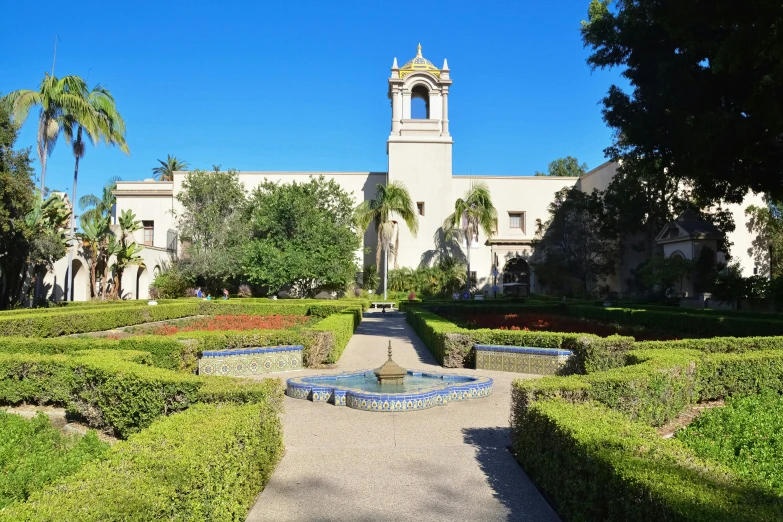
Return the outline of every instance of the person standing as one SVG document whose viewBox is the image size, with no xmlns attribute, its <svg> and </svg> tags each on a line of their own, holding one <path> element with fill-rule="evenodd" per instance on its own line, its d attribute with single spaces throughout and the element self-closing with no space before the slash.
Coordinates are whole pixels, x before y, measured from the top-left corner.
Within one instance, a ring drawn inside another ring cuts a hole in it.
<svg viewBox="0 0 783 522">
<path fill-rule="evenodd" d="M 224 295 L 223 299 L 226 300 L 228 300 L 229 296 L 229 292 L 226 287 L 225 289 L 224 287 L 223 291 L 223 295 Z"/>
<path fill-rule="evenodd" d="M 197 298 L 201 299 L 203 297 L 203 293 L 200 287 L 198 287 L 196 292 Z"/>
</svg>

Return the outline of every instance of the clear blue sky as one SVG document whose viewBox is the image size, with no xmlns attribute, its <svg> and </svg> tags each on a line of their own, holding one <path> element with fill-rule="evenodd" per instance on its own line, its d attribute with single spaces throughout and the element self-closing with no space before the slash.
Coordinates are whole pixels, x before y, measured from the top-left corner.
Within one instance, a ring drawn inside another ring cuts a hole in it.
<svg viewBox="0 0 783 522">
<path fill-rule="evenodd" d="M 415 55 L 417 42 L 422 44 L 424 56 L 440 67 L 446 56 L 451 70 L 450 116 L 455 174 L 531 175 L 557 157 L 572 155 L 594 167 L 604 162 L 603 149 L 610 144 L 611 132 L 602 121 L 599 102 L 619 73 L 589 70 L 579 33 L 580 21 L 586 17 L 589 0 L 511 1 L 343 2 L 338 0 L 282 2 L 78 2 L 78 8 L 64 8 L 62 2 L 15 2 L 4 9 L 5 22 L 0 37 L 0 92 L 37 87 L 45 71 L 51 71 L 54 37 L 59 34 L 56 75 L 75 74 L 109 86 L 127 123 L 130 157 L 104 146 L 88 148 L 80 170 L 79 193 L 97 192 L 111 175 L 131 180 L 148 178 L 157 159 L 172 153 L 196 168 L 210 168 L 213 164 L 244 170 L 386 171 L 385 141 L 390 129 L 391 108 L 386 95 L 391 63 L 396 55 L 400 66 Z M 62 138 L 48 163 L 47 186 L 70 191 L 74 160 Z M 20 146 L 35 146 L 36 113 L 27 120 L 18 142 Z"/>
</svg>

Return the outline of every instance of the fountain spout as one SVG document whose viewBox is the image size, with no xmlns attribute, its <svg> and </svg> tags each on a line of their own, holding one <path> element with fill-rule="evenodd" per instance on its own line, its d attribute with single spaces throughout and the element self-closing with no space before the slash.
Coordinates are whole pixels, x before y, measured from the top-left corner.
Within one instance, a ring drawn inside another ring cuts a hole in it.
<svg viewBox="0 0 783 522">
<path fill-rule="evenodd" d="M 404 377 L 407 372 L 404 368 L 400 367 L 397 363 L 392 360 L 392 350 L 391 341 L 389 341 L 388 352 L 388 360 L 379 368 L 374 371 L 379 385 L 402 385 Z"/>
</svg>

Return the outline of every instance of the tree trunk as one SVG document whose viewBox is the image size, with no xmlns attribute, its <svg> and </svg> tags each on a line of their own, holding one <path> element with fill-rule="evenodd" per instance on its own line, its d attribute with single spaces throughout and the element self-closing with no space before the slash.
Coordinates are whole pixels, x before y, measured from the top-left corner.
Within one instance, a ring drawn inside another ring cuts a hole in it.
<svg viewBox="0 0 783 522">
<path fill-rule="evenodd" d="M 466 255 L 467 267 L 466 290 L 469 294 L 471 290 L 470 269 L 471 264 L 470 259 L 470 247 L 471 249 L 470 242 L 471 238 L 469 234 L 470 232 L 468 228 L 464 232 L 464 236 L 466 239 Z"/>
<path fill-rule="evenodd" d="M 388 265 L 388 245 L 384 250 L 384 278 L 383 282 L 384 296 L 384 301 L 388 300 L 387 299 L 387 287 Z"/>
<path fill-rule="evenodd" d="M 75 248 L 75 212 L 76 196 L 78 173 L 80 157 L 79 153 L 75 153 L 75 166 L 73 184 L 72 188 L 71 203 L 72 209 L 71 213 L 70 234 L 70 241 L 68 257 L 68 268 L 66 273 L 68 274 L 68 281 L 66 281 L 66 302 L 68 299 L 68 292 L 72 287 L 74 280 L 72 270 L 73 252 Z M 82 128 L 80 125 L 77 134 L 77 142 L 81 142 L 82 132 Z"/>
</svg>

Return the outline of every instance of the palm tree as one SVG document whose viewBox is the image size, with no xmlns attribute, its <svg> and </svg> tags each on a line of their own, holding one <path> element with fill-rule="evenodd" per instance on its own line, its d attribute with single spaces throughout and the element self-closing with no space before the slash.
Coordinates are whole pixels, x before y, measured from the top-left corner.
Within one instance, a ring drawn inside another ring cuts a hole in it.
<svg viewBox="0 0 783 522">
<path fill-rule="evenodd" d="M 37 137 L 37 151 L 41 166 L 41 191 L 44 192 L 47 160 L 53 149 L 60 131 L 60 125 L 66 113 L 78 120 L 87 120 L 93 110 L 88 101 L 88 89 L 83 79 L 77 76 L 67 76 L 60 78 L 46 74 L 38 90 L 18 90 L 10 93 L 4 97 L 4 101 L 9 107 L 15 121 L 21 123 L 25 121 L 33 107 L 40 106 L 39 122 Z"/>
<path fill-rule="evenodd" d="M 155 178 L 160 181 L 173 181 L 173 172 L 185 170 L 189 167 L 188 162 L 182 161 L 171 155 L 167 155 L 167 160 L 165 161 L 158 159 L 160 166 L 153 168 L 152 171 Z"/>
<path fill-rule="evenodd" d="M 122 212 L 118 219 L 119 227 L 119 239 L 115 236 L 111 236 L 110 252 L 115 255 L 114 272 L 114 281 L 111 295 L 116 298 L 122 298 L 121 291 L 121 284 L 123 275 L 126 268 L 130 265 L 137 265 L 144 267 L 143 259 L 138 255 L 144 247 L 131 240 L 133 233 L 141 228 L 141 222 L 136 220 L 135 214 L 131 210 L 127 210 Z"/>
<path fill-rule="evenodd" d="M 390 248 L 393 248 L 395 269 L 396 268 L 399 248 L 398 222 L 392 219 L 395 215 L 400 217 L 405 223 L 415 238 L 418 230 L 418 219 L 412 199 L 407 189 L 402 182 L 394 181 L 386 185 L 378 184 L 374 200 L 362 202 L 355 210 L 355 218 L 360 230 L 366 230 L 370 223 L 374 221 L 378 239 L 376 254 L 376 269 L 380 269 L 381 252 L 384 251 L 384 301 L 387 297 L 388 256 Z M 394 246 L 390 247 L 393 238 L 395 239 Z"/>
<path fill-rule="evenodd" d="M 71 201 L 75 202 L 80 159 L 85 155 L 85 144 L 83 140 L 83 131 L 85 131 L 94 145 L 103 140 L 108 146 L 118 146 L 124 153 L 129 154 L 129 149 L 125 140 L 125 122 L 117 110 L 114 99 L 109 90 L 100 85 L 96 85 L 87 95 L 87 99 L 92 110 L 82 120 L 67 112 L 64 118 L 65 124 L 64 133 L 68 142 L 72 143 L 72 148 L 75 159 L 75 165 Z M 75 212 L 71 212 L 70 237 L 75 238 Z M 72 267 L 73 245 L 69 250 L 68 261 L 68 267 Z M 71 268 L 67 271 L 69 275 L 68 288 L 73 286 L 73 276 Z"/>
<path fill-rule="evenodd" d="M 464 197 L 456 200 L 453 214 L 449 215 L 444 222 L 443 229 L 447 239 L 456 236 L 464 240 L 466 245 L 467 275 L 466 288 L 470 292 L 470 258 L 471 242 L 478 239 L 479 231 L 491 238 L 497 226 L 497 211 L 492 203 L 489 188 L 484 182 L 472 183 Z"/>
<path fill-rule="evenodd" d="M 102 298 L 107 297 L 108 277 L 110 269 L 109 260 L 110 254 L 111 238 L 114 234 L 111 228 L 111 221 L 116 199 L 113 193 L 119 178 L 114 177 L 103 187 L 101 197 L 91 194 L 83 196 L 79 201 L 79 206 L 83 211 L 80 217 L 81 227 L 85 231 L 85 224 L 92 223 L 96 231 L 100 232 L 96 238 L 95 250 L 96 256 L 91 269 L 93 273 L 99 265 L 103 267 L 100 294 Z M 96 226 L 105 222 L 104 226 Z M 95 286 L 95 280 L 91 283 Z"/>
</svg>

